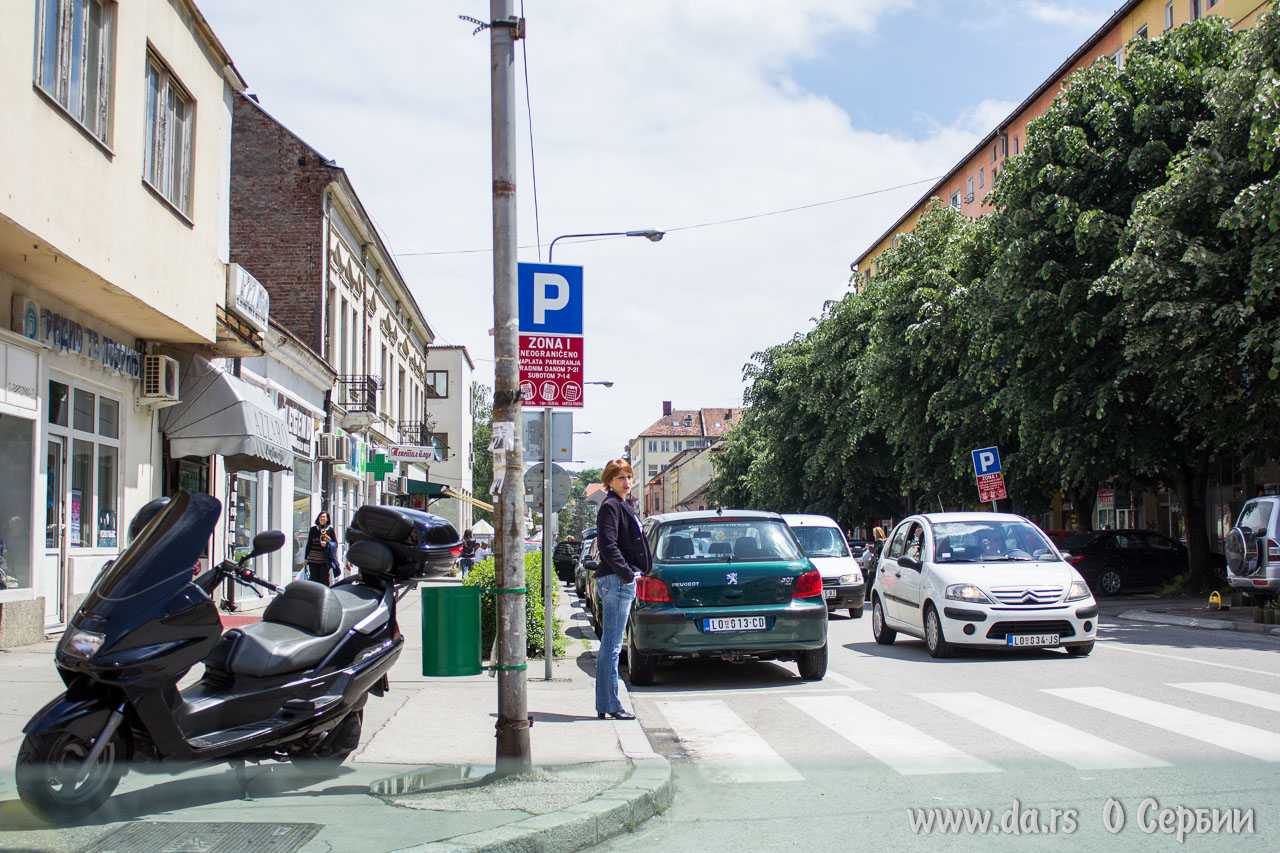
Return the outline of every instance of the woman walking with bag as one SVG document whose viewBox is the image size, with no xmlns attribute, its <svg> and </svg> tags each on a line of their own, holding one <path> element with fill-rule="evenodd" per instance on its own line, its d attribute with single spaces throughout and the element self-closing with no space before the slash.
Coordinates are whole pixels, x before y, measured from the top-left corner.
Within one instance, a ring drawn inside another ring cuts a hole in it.
<svg viewBox="0 0 1280 853">
<path fill-rule="evenodd" d="M 608 461 L 600 479 L 606 490 L 606 496 L 598 511 L 597 530 L 599 561 L 594 573 L 597 592 L 601 605 L 601 633 L 596 672 L 596 709 L 600 720 L 609 717 L 620 720 L 635 719 L 634 715 L 622 708 L 618 695 L 618 665 L 623 634 L 636 593 L 636 580 L 651 569 L 650 552 L 639 521 L 626 501 L 634 481 L 633 469 L 625 459 Z"/>
<path fill-rule="evenodd" d="M 307 568 L 307 575 L 310 580 L 327 585 L 331 583 L 331 574 L 336 575 L 338 571 L 336 551 L 336 537 L 327 511 L 320 511 L 309 533 L 305 553 Z"/>
</svg>

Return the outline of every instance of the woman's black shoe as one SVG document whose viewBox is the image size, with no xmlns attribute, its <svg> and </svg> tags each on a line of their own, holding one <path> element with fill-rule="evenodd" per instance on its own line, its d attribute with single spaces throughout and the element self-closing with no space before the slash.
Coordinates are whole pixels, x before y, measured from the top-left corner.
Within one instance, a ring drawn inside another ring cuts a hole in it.
<svg viewBox="0 0 1280 853">
<path fill-rule="evenodd" d="M 635 715 L 624 710 L 606 713 L 602 712 L 598 712 L 598 719 L 604 719 L 607 717 L 617 720 L 631 720 L 635 719 Z"/>
</svg>

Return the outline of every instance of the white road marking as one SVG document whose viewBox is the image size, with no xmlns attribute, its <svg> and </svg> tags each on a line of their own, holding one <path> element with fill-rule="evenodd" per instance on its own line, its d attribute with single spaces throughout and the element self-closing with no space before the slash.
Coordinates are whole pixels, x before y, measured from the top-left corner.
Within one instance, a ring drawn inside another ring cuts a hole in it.
<svg viewBox="0 0 1280 853">
<path fill-rule="evenodd" d="M 1197 664 L 1274 677 L 1280 677 L 1280 672 L 1267 671 L 1227 664 L 1213 662 L 1197 659 L 1133 648 L 1129 646 L 1121 644 L 1117 641 L 1108 641 L 1105 648 L 1121 650 L 1132 653 L 1140 654 Z"/>
<path fill-rule="evenodd" d="M 1271 762 L 1280 762 L 1280 736 L 1272 732 L 1226 719 L 1131 695 L 1103 687 L 1045 689 L 1043 692 L 1086 705 L 1247 756 Z"/>
<path fill-rule="evenodd" d="M 1181 689 L 1274 711 L 1280 711 L 1280 694 L 1255 689 L 1225 682 L 1194 682 L 1192 683 L 1175 683 L 1168 685 Z"/>
<path fill-rule="evenodd" d="M 1094 770 L 1166 767 L 1168 763 L 1051 719 L 975 692 L 916 694 L 919 698 L 1049 757 L 1081 770 Z"/>
<path fill-rule="evenodd" d="M 971 756 L 933 737 L 847 696 L 816 696 L 799 698 L 787 698 L 789 702 L 853 744 L 902 775 L 917 775 L 1001 772 L 998 768 Z"/>
<path fill-rule="evenodd" d="M 721 700 L 690 700 L 686 701 L 661 701 L 657 704 L 686 751 L 697 760 L 700 769 L 708 781 L 736 783 L 789 782 L 803 781 L 803 777 Z"/>
<path fill-rule="evenodd" d="M 825 680 L 831 680 L 844 685 L 850 689 L 859 691 L 866 690 L 870 690 L 871 688 L 861 683 L 839 673 L 828 671 L 825 676 Z"/>
</svg>

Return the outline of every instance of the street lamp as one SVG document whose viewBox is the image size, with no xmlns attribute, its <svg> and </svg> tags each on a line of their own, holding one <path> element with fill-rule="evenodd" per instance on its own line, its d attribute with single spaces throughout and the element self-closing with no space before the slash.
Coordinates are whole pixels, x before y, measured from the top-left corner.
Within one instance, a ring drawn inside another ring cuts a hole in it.
<svg viewBox="0 0 1280 853">
<path fill-rule="evenodd" d="M 612 387 L 614 383 L 613 381 L 584 381 L 582 385 L 600 385 L 606 387 Z"/>
<path fill-rule="evenodd" d="M 658 242 L 665 236 L 665 232 L 654 229 L 646 229 L 622 232 L 604 232 L 561 235 L 552 240 L 548 252 L 548 263 L 552 263 L 555 242 L 562 239 L 622 236 L 631 237 L 643 237 L 653 242 Z"/>
</svg>

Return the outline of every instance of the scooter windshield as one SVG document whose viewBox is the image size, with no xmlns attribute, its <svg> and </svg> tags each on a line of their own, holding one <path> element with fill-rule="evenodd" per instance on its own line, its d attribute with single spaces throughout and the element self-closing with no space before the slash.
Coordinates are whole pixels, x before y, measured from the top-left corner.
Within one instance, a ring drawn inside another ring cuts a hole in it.
<svg viewBox="0 0 1280 853">
<path fill-rule="evenodd" d="M 221 502 L 209 495 L 182 490 L 174 495 L 169 504 L 151 520 L 138 536 L 100 576 L 89 596 L 103 601 L 118 602 L 129 600 L 140 605 L 140 597 L 149 600 L 169 597 L 192 579 L 194 566 L 210 537 L 221 514 Z"/>
</svg>

